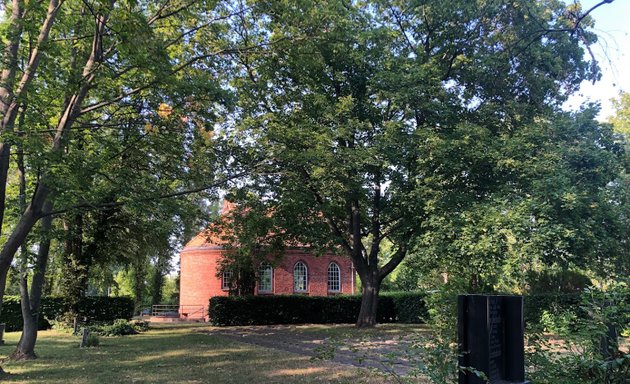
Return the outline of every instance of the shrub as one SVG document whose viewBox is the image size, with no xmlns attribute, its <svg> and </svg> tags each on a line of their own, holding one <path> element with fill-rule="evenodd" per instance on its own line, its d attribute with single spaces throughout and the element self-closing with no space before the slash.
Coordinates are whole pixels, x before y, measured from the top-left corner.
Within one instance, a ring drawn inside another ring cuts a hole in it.
<svg viewBox="0 0 630 384">
<path fill-rule="evenodd" d="M 559 353 L 556 346 L 552 345 L 547 337 L 540 332 L 541 328 L 528 330 L 528 363 L 531 368 L 530 377 L 533 382 L 543 384 L 561 383 L 584 384 L 626 384 L 630 382 L 630 354 L 619 349 L 616 338 L 609 332 L 626 328 L 630 325 L 630 287 L 624 282 L 614 284 L 605 292 L 594 290 L 584 290 L 578 305 L 585 315 L 572 318 L 570 327 L 558 327 L 555 331 L 557 337 L 563 340 L 563 352 Z M 554 313 L 546 312 L 545 319 L 555 316 L 562 320 L 563 313 Z"/>
<path fill-rule="evenodd" d="M 117 319 L 130 319 L 133 317 L 134 309 L 134 303 L 132 299 L 127 297 L 87 296 L 89 297 L 82 298 L 78 307 L 78 315 L 87 317 L 89 320 L 98 321 L 113 321 Z"/>
<path fill-rule="evenodd" d="M 133 312 L 134 305 L 132 299 L 125 297 L 112 297 L 90 296 L 81 299 L 79 303 L 79 311 L 78 316 L 81 318 L 86 317 L 89 322 L 98 322 L 113 321 L 120 318 L 131 319 Z M 39 325 L 39 329 L 48 329 L 52 326 L 50 320 L 61 320 L 72 324 L 72 318 L 62 319 L 63 315 L 69 311 L 70 307 L 68 303 L 63 298 L 55 297 L 46 297 L 42 299 L 40 308 Z M 13 296 L 5 296 L 2 305 L 2 311 L 0 314 L 0 322 L 6 323 L 6 331 L 18 331 L 22 329 L 22 318 L 19 297 Z"/>
<path fill-rule="evenodd" d="M 214 297 L 210 299 L 209 313 L 212 324 L 222 326 L 315 323 L 351 323 L 356 321 L 361 306 L 361 296 L 354 296 L 342 295 L 325 297 L 296 295 L 281 295 L 277 296 L 246 296 Z M 424 305 L 424 294 L 417 292 L 401 292 L 397 293 L 387 293 L 380 296 L 377 318 L 379 322 L 410 322 L 421 323 L 426 316 L 426 309 Z"/>
<path fill-rule="evenodd" d="M 100 344 L 100 339 L 98 335 L 94 334 L 89 334 L 87 338 L 86 347 L 98 347 Z"/>
<path fill-rule="evenodd" d="M 96 334 L 103 336 L 121 336 L 138 334 L 139 332 L 133 325 L 132 323 L 125 319 L 116 319 L 113 323 L 109 324 L 99 325 L 95 325 L 90 327 L 90 331 Z"/>
<path fill-rule="evenodd" d="M 581 305 L 581 296 L 578 292 L 571 294 L 536 294 L 524 296 L 524 316 L 526 324 L 531 325 L 538 325 L 546 321 L 547 325 L 551 325 L 551 320 L 550 316 L 562 314 L 563 318 L 573 317 L 580 318 L 586 315 Z"/>
<path fill-rule="evenodd" d="M 408 292 L 393 292 L 384 294 L 382 297 L 386 299 L 391 298 L 393 308 L 393 312 L 395 315 L 395 322 L 400 323 L 425 323 L 428 318 L 428 311 L 426 305 L 425 295 L 423 292 L 415 291 Z"/>
<path fill-rule="evenodd" d="M 19 297 L 13 296 L 5 296 L 2 304 L 2 308 L 0 316 L 0 322 L 5 323 L 5 331 L 10 332 L 14 331 L 18 331 L 22 329 L 23 321 L 21 313 L 20 301 Z"/>
<path fill-rule="evenodd" d="M 149 327 L 149 322 L 141 320 L 131 320 L 130 323 L 134 329 L 138 332 L 144 332 L 148 331 Z"/>
<path fill-rule="evenodd" d="M 528 279 L 530 287 L 529 292 L 532 294 L 548 294 L 579 293 L 591 285 L 591 281 L 589 277 L 577 271 L 567 270 L 545 270 L 541 272 L 529 272 Z"/>
</svg>

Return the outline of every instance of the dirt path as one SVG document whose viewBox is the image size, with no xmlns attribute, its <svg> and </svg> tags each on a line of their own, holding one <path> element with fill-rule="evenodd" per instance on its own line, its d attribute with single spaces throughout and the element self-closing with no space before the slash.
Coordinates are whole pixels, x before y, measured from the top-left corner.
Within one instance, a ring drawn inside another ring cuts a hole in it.
<svg viewBox="0 0 630 384">
<path fill-rule="evenodd" d="M 413 341 L 413 337 L 395 336 L 385 334 L 371 334 L 366 337 L 359 337 L 341 332 L 335 333 L 333 335 L 311 330 L 307 331 L 299 327 L 287 325 L 279 326 L 264 326 L 230 327 L 213 330 L 206 333 L 226 337 L 236 341 L 312 357 L 332 361 L 337 363 L 359 367 L 365 367 L 400 376 L 407 376 L 413 368 L 413 364 L 405 357 Z"/>
</svg>

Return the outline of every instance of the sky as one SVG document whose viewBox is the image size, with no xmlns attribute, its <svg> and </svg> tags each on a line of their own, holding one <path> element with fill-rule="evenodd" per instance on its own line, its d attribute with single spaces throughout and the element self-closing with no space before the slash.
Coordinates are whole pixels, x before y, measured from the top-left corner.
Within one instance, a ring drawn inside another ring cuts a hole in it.
<svg viewBox="0 0 630 384">
<path fill-rule="evenodd" d="M 610 99 L 617 97 L 620 92 L 630 92 L 630 0 L 616 0 L 612 3 L 600 6 L 590 14 L 595 19 L 595 26 L 594 30 L 598 35 L 598 43 L 591 48 L 602 72 L 602 77 L 600 81 L 594 84 L 585 81 L 581 86 L 580 91 L 568 101 L 565 107 L 572 109 L 577 108 L 585 101 L 601 102 L 602 109 L 598 118 L 603 121 L 614 112 Z M 597 4 L 602 0 L 582 0 L 582 9 L 585 11 Z"/>
</svg>

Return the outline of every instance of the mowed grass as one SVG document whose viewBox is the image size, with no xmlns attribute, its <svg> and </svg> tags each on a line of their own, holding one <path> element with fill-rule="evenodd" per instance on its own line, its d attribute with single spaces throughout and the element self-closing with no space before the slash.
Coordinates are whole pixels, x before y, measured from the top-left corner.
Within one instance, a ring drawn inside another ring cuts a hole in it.
<svg viewBox="0 0 630 384">
<path fill-rule="evenodd" d="M 2 366 L 9 374 L 0 378 L 3 381 L 21 383 L 210 383 L 214 384 L 229 383 L 362 383 L 371 384 L 392 382 L 392 378 L 354 367 L 320 361 L 313 361 L 308 357 L 238 342 L 223 337 L 202 333 L 210 327 L 202 325 L 163 325 L 155 327 L 143 334 L 123 337 L 100 337 L 100 346 L 93 348 L 79 348 L 79 337 L 53 330 L 40 332 L 37 347 L 38 359 L 29 361 L 5 361 Z M 19 332 L 5 333 L 5 345 L 0 346 L 0 357 L 5 358 L 12 352 L 19 338 Z"/>
<path fill-rule="evenodd" d="M 390 338 L 394 339 L 398 337 L 430 337 L 431 331 L 428 325 L 422 324 L 398 324 L 386 323 L 377 325 L 373 328 L 358 328 L 352 324 L 319 324 L 297 325 L 291 326 L 292 330 L 297 334 L 303 333 L 306 334 L 318 334 L 327 337 L 344 337 L 356 339 L 365 338 Z"/>
</svg>

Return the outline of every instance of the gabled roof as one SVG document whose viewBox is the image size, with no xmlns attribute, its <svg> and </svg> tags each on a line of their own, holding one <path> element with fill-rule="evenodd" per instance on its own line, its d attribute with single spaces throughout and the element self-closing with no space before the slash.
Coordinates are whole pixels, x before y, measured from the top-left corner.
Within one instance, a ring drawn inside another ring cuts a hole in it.
<svg viewBox="0 0 630 384">
<path fill-rule="evenodd" d="M 216 225 L 212 223 L 209 228 L 203 230 L 194 237 L 185 245 L 184 249 L 188 248 L 199 247 L 206 247 L 223 246 L 227 245 L 227 241 L 221 238 L 221 235 L 216 231 L 211 229 Z M 236 208 L 236 204 L 224 199 L 223 204 L 221 211 L 221 216 L 226 215 L 232 211 Z"/>
<path fill-rule="evenodd" d="M 217 223 L 212 223 L 209 227 L 203 230 L 190 240 L 185 246 L 183 250 L 194 248 L 214 248 L 229 246 L 229 241 L 224 237 L 224 233 L 216 230 L 217 226 Z M 224 199 L 221 211 L 221 217 L 227 216 L 231 212 L 237 209 L 237 205 Z M 308 245 L 297 242 L 293 242 L 287 245 L 291 248 L 312 248 Z"/>
</svg>

